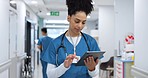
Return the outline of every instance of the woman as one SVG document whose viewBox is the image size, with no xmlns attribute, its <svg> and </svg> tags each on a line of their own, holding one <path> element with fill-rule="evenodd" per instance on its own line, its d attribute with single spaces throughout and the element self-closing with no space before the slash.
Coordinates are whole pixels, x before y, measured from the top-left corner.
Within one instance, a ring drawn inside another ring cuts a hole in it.
<svg viewBox="0 0 148 78">
<path fill-rule="evenodd" d="M 55 39 L 51 42 L 48 48 L 44 57 L 44 60 L 48 62 L 49 63 L 48 66 L 49 70 L 47 72 L 49 78 L 87 78 L 91 78 L 97 75 L 98 75 L 98 70 L 96 67 L 96 66 L 98 63 L 98 58 L 95 62 L 93 57 L 88 57 L 85 61 L 84 59 L 85 65 L 86 66 L 76 66 L 73 64 L 74 60 L 76 60 L 79 58 L 77 57 L 82 57 L 85 52 L 90 51 L 100 51 L 100 50 L 95 39 L 88 35 L 84 33 L 81 33 L 81 30 L 84 28 L 86 21 L 88 13 L 89 15 L 93 9 L 92 0 L 66 0 L 66 2 L 68 9 L 68 14 L 67 19 L 69 23 L 69 28 L 66 32 Z"/>
</svg>

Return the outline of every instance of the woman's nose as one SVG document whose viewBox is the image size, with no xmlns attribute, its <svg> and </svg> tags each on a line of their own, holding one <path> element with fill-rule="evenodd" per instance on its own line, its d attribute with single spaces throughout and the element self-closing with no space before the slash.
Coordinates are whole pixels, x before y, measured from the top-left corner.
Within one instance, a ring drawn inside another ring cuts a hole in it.
<svg viewBox="0 0 148 78">
<path fill-rule="evenodd" d="M 80 21 L 80 23 L 78 23 L 78 27 L 81 28 L 83 27 L 83 25 Z"/>
</svg>

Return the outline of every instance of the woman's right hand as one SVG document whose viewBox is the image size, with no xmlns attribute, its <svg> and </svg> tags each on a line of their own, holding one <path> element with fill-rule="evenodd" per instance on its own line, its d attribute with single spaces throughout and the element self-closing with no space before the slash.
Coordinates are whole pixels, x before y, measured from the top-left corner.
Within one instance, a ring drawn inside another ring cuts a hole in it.
<svg viewBox="0 0 148 78">
<path fill-rule="evenodd" d="M 67 68 L 72 64 L 74 58 L 76 58 L 76 55 L 75 54 L 71 54 L 67 56 L 64 62 L 64 67 Z"/>
</svg>

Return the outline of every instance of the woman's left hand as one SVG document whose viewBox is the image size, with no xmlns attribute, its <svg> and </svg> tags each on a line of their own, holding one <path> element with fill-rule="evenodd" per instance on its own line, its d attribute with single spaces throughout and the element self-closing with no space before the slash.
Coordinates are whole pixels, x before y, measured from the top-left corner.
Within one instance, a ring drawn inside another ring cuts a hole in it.
<svg viewBox="0 0 148 78">
<path fill-rule="evenodd" d="M 94 71 L 95 70 L 95 66 L 98 64 L 99 60 L 97 59 L 95 62 L 94 59 L 91 55 L 90 57 L 86 58 L 86 60 L 84 60 L 84 62 L 87 67 L 89 71 Z"/>
</svg>

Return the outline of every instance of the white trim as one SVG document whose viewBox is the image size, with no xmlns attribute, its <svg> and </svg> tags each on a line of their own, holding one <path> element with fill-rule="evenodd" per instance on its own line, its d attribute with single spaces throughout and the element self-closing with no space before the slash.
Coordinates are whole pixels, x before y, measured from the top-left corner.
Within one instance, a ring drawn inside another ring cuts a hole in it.
<svg viewBox="0 0 148 78">
<path fill-rule="evenodd" d="M 26 53 L 20 54 L 21 53 L 17 53 L 18 62 L 19 61 L 20 61 L 26 58 L 27 57 Z"/>
<path fill-rule="evenodd" d="M 69 25 L 46 25 L 46 28 L 52 28 L 50 29 L 55 28 L 69 28 Z"/>
<path fill-rule="evenodd" d="M 133 76 L 135 76 L 137 78 L 148 78 L 148 71 L 141 69 L 135 66 L 132 66 L 131 72 Z"/>
<path fill-rule="evenodd" d="M 0 73 L 4 71 L 9 68 L 11 64 L 11 60 L 8 60 L 0 64 Z"/>
</svg>

